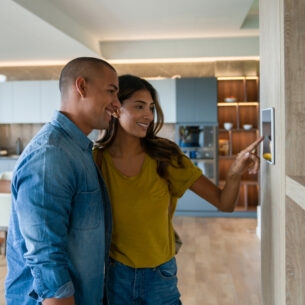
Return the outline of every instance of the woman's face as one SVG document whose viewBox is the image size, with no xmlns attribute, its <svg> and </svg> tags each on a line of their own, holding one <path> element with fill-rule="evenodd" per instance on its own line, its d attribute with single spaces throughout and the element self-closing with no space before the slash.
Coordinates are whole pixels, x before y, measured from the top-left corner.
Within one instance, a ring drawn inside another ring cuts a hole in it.
<svg viewBox="0 0 305 305">
<path fill-rule="evenodd" d="M 134 136 L 141 138 L 146 137 L 147 130 L 150 124 L 154 119 L 154 112 L 155 104 L 149 91 L 144 89 L 137 91 L 129 98 L 123 101 L 123 103 L 120 109 L 119 124 L 122 129 L 127 133 Z"/>
</svg>

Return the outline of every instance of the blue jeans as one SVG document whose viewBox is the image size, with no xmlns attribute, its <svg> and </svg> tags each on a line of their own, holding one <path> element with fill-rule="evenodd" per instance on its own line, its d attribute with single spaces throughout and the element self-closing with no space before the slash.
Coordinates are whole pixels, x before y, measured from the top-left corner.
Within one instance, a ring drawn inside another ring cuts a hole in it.
<svg viewBox="0 0 305 305">
<path fill-rule="evenodd" d="M 175 257 L 169 261 L 155 268 L 132 268 L 111 259 L 108 272 L 107 292 L 109 305 L 181 305 L 180 294 L 177 285 L 177 269 L 176 260 Z"/>
</svg>

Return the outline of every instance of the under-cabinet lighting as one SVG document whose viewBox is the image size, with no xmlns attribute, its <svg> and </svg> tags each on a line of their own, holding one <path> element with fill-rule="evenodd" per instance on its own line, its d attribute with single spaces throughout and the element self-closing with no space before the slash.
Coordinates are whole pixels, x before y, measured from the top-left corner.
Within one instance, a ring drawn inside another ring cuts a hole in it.
<svg viewBox="0 0 305 305">
<path fill-rule="evenodd" d="M 256 80 L 260 77 L 256 76 L 246 76 L 245 79 L 249 80 L 253 79 L 251 80 Z"/>
<path fill-rule="evenodd" d="M 238 57 L 232 56 L 233 57 L 230 56 L 226 57 L 205 57 L 183 58 L 158 58 L 136 59 L 113 59 L 109 58 L 107 61 L 111 64 L 137 64 L 142 63 L 146 64 L 153 63 L 191 63 L 206 62 L 227 61 L 241 61 L 245 60 L 246 61 L 253 60 L 258 61 L 260 60 L 259 56 L 242 56 Z"/>
<path fill-rule="evenodd" d="M 236 77 L 217 77 L 217 80 L 243 80 L 246 78 L 242 76 L 238 76 Z"/>
<path fill-rule="evenodd" d="M 258 106 L 259 103 L 257 102 L 220 102 L 216 104 L 219 106 L 238 106 L 236 105 L 243 106 Z"/>
<path fill-rule="evenodd" d="M 217 80 L 249 80 L 253 79 L 254 80 L 258 79 L 258 76 L 234 76 L 230 77 L 217 77 Z"/>
</svg>

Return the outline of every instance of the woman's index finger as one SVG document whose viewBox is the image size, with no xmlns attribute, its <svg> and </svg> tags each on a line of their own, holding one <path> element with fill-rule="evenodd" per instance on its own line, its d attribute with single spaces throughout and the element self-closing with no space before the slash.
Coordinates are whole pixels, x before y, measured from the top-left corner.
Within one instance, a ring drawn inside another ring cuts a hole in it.
<svg viewBox="0 0 305 305">
<path fill-rule="evenodd" d="M 255 141 L 252 143 L 246 148 L 245 149 L 246 152 L 251 152 L 263 141 L 264 137 L 262 136 L 260 137 Z"/>
</svg>

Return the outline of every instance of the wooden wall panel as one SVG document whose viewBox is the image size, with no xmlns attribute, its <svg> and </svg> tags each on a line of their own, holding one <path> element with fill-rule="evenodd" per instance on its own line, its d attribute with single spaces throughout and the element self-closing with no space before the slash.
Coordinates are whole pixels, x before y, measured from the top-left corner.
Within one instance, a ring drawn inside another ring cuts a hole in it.
<svg viewBox="0 0 305 305">
<path fill-rule="evenodd" d="M 304 149 L 305 133 L 305 93 L 304 89 L 305 75 L 305 20 L 304 16 L 305 10 L 305 1 L 299 0 L 294 1 L 290 0 L 285 0 L 284 11 L 285 9 L 285 31 L 285 44 L 285 94 L 286 106 L 285 110 L 286 114 L 286 142 L 286 175 L 299 176 L 305 175 Z"/>
<path fill-rule="evenodd" d="M 305 76 L 305 20 L 304 16 L 305 8 L 305 2 L 302 0 L 284 0 L 284 27 L 285 81 L 285 107 L 286 143 L 285 148 L 286 152 L 285 165 L 286 174 L 299 187 L 294 189 L 292 195 L 290 185 L 286 184 L 286 194 L 291 194 L 292 198 L 302 199 L 297 202 L 293 202 L 287 195 L 286 200 L 286 298 L 286 305 L 301 305 L 305 304 L 305 263 L 305 212 L 303 203 L 305 196 L 304 185 L 305 169 L 304 154 L 305 132 L 305 92 L 304 88 Z"/>
<path fill-rule="evenodd" d="M 286 270 L 286 305 L 305 305 L 305 291 L 304 287 L 305 279 L 305 227 L 305 210 L 287 196 L 286 201 Z"/>
<path fill-rule="evenodd" d="M 260 0 L 260 69 L 261 109 L 268 107 L 275 107 L 275 165 L 268 165 L 262 162 L 261 171 L 261 216 L 262 226 L 261 230 L 262 242 L 262 291 L 263 305 L 305 305 L 305 264 L 305 207 L 299 202 L 295 203 L 291 198 L 305 198 L 305 170 L 304 153 L 305 131 L 305 92 L 304 88 L 305 78 L 305 21 L 304 17 L 305 5 L 304 0 L 272 0 L 266 1 Z"/>
<path fill-rule="evenodd" d="M 285 305 L 285 193 L 285 109 L 284 88 L 283 23 L 283 0 L 271 0 L 265 1 L 261 0 L 259 4 L 260 6 L 260 109 L 274 107 L 275 111 L 275 156 L 276 162 L 273 166 L 262 159 L 261 164 L 260 176 L 261 186 L 260 190 L 261 206 L 261 239 L 262 259 L 261 263 L 262 271 L 262 305 Z"/>
</svg>

